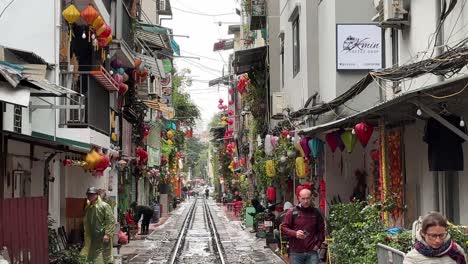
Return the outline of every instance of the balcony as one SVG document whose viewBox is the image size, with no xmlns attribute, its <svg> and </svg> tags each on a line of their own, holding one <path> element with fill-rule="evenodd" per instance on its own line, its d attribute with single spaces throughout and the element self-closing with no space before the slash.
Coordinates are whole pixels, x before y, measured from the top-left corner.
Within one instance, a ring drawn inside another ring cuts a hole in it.
<svg viewBox="0 0 468 264">
<path fill-rule="evenodd" d="M 104 86 L 103 84 L 93 77 L 93 71 L 88 72 L 82 72 L 78 74 L 68 73 L 62 74 L 62 81 L 64 86 L 68 85 L 72 90 L 84 95 L 82 96 L 77 96 L 73 95 L 61 99 L 60 104 L 65 108 L 60 110 L 60 127 L 75 128 L 91 128 L 106 135 L 110 135 L 110 98 L 108 90 Z"/>
</svg>

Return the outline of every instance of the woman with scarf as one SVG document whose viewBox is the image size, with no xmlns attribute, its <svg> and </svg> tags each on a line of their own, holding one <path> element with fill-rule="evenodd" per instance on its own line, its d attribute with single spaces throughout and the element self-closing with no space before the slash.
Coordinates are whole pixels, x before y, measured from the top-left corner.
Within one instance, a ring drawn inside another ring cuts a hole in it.
<svg viewBox="0 0 468 264">
<path fill-rule="evenodd" d="M 466 264 L 466 257 L 462 248 L 454 241 L 450 237 L 447 231 L 448 225 L 447 220 L 441 213 L 433 212 L 425 216 L 422 221 L 422 226 L 420 232 L 417 232 L 414 247 L 405 257 L 403 264 Z"/>
</svg>

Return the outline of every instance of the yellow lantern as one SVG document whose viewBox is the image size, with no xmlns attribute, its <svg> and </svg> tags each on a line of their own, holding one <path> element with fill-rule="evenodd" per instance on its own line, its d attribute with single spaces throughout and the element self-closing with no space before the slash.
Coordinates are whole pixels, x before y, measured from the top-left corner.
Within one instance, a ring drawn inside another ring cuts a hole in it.
<svg viewBox="0 0 468 264">
<path fill-rule="evenodd" d="M 81 17 L 81 13 L 80 12 L 76 7 L 75 5 L 71 4 L 62 12 L 62 14 L 64 18 L 69 24 L 73 24 L 74 23 Z"/>
<path fill-rule="evenodd" d="M 103 23 L 102 26 L 101 26 L 97 29 L 96 30 L 96 36 L 98 36 L 98 37 L 106 30 L 108 26 L 107 24 Z"/>
<path fill-rule="evenodd" d="M 112 141 L 116 142 L 117 140 L 117 136 L 115 132 L 114 131 L 111 135 L 111 137 Z"/>
<path fill-rule="evenodd" d="M 91 27 L 96 30 L 100 28 L 104 23 L 103 17 L 99 16 L 92 22 Z"/>
<path fill-rule="evenodd" d="M 272 160 L 267 160 L 265 165 L 266 173 L 268 177 L 274 177 L 275 175 L 275 168 L 274 161 Z"/>
<path fill-rule="evenodd" d="M 169 130 L 167 133 L 167 137 L 171 139 L 172 138 L 174 137 L 174 131 L 173 130 Z"/>
<path fill-rule="evenodd" d="M 167 142 L 167 144 L 172 145 L 174 144 L 172 140 L 168 139 Z"/>
<path fill-rule="evenodd" d="M 307 164 L 304 158 L 302 157 L 297 157 L 295 163 L 296 170 L 296 174 L 299 178 L 303 178 L 306 177 L 307 173 Z"/>
</svg>

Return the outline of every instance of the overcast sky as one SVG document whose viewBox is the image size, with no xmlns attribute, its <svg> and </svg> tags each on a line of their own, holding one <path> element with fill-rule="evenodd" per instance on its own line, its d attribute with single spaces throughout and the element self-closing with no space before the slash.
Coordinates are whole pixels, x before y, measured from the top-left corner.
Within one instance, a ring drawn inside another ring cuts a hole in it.
<svg viewBox="0 0 468 264">
<path fill-rule="evenodd" d="M 200 57 L 201 60 L 180 58 L 174 60 L 176 65 L 177 69 L 187 68 L 191 69 L 194 81 L 192 86 L 188 90 L 192 98 L 199 108 L 202 114 L 202 122 L 198 125 L 197 130 L 205 130 L 212 117 L 218 110 L 217 106 L 219 98 L 223 98 L 227 103 L 227 88 L 222 86 L 218 87 L 208 87 L 208 81 L 222 76 L 223 64 L 227 72 L 228 55 L 234 51 L 213 52 L 213 44 L 220 39 L 232 38 L 233 35 L 227 35 L 228 26 L 235 23 L 240 24 L 240 17 L 235 14 L 235 8 L 240 6 L 237 0 L 171 0 L 173 16 L 172 20 L 163 20 L 161 25 L 173 29 L 173 34 L 178 35 L 188 35 L 190 38 L 178 37 L 174 38 L 180 46 L 181 52 L 181 56 L 189 56 Z"/>
</svg>

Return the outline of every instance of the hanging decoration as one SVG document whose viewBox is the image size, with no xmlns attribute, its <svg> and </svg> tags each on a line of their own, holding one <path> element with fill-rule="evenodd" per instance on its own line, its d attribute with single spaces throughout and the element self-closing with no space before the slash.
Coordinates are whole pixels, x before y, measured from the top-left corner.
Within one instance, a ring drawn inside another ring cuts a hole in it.
<svg viewBox="0 0 468 264">
<path fill-rule="evenodd" d="M 229 110 L 228 112 L 228 116 L 233 116 L 234 114 L 233 110 Z"/>
<path fill-rule="evenodd" d="M 389 178 L 389 192 L 394 196 L 394 200 L 395 208 L 390 213 L 395 225 L 398 220 L 402 221 L 403 209 L 404 205 L 403 200 L 403 184 L 401 154 L 401 131 L 400 129 L 389 132 L 387 136 L 388 148 L 388 152 Z"/>
<path fill-rule="evenodd" d="M 81 16 L 81 14 L 74 4 L 70 4 L 62 13 L 62 14 L 64 18 L 68 23 L 69 27 L 69 41 L 71 41 L 73 35 L 72 32 L 72 24 L 73 24 L 79 20 Z"/>
<path fill-rule="evenodd" d="M 239 78 L 237 85 L 237 89 L 241 94 L 245 92 L 246 90 L 246 88 L 249 82 L 249 77 L 247 73 L 246 74 L 242 74 Z"/>
<path fill-rule="evenodd" d="M 270 135 L 266 135 L 265 138 L 264 147 L 264 151 L 267 156 L 271 156 L 273 153 L 273 148 L 272 144 L 271 139 L 272 136 Z"/>
<path fill-rule="evenodd" d="M 308 145 L 310 150 L 310 157 L 313 158 L 317 158 L 319 154 L 323 151 L 324 142 L 318 138 L 313 138 L 308 141 Z"/>
<path fill-rule="evenodd" d="M 81 16 L 84 21 L 89 25 L 91 25 L 94 20 L 99 16 L 99 14 L 94 7 L 90 4 L 81 12 Z"/>
<path fill-rule="evenodd" d="M 271 142 L 273 149 L 276 149 L 278 146 L 279 137 L 275 136 L 272 136 L 271 138 Z"/>
<path fill-rule="evenodd" d="M 361 122 L 354 126 L 355 133 L 358 139 L 364 148 L 366 147 L 372 135 L 373 131 L 373 127 L 368 124 L 364 122 Z"/>
<path fill-rule="evenodd" d="M 275 203 L 276 201 L 276 192 L 275 187 L 271 186 L 269 186 L 266 191 L 267 201 L 271 203 Z"/>
<path fill-rule="evenodd" d="M 220 105 L 221 104 L 222 105 L 224 101 L 224 100 L 220 98 L 218 101 Z"/>
<path fill-rule="evenodd" d="M 357 138 L 355 134 L 354 134 L 350 131 L 346 131 L 341 134 L 341 139 L 344 145 L 347 152 L 350 153 L 352 152 L 357 141 Z"/>
<path fill-rule="evenodd" d="M 102 17 L 101 16 L 97 16 L 91 24 L 92 29 L 97 30 L 99 28 L 105 23 Z"/>
<path fill-rule="evenodd" d="M 307 164 L 304 158 L 302 157 L 297 157 L 295 161 L 296 175 L 300 178 L 305 178 L 307 174 Z"/>
<path fill-rule="evenodd" d="M 295 137 L 294 135 L 293 141 L 294 147 L 299 151 L 301 156 L 304 157 L 305 157 L 305 154 L 303 149 L 302 148 L 300 141 L 300 138 L 297 134 Z"/>
<path fill-rule="evenodd" d="M 386 139 L 385 122 L 382 118 L 379 122 L 379 132 L 380 150 L 379 154 L 380 162 L 380 180 L 379 185 L 381 194 L 381 198 L 380 196 L 381 201 L 386 201 L 387 197 L 388 186 L 387 177 L 387 161 L 385 153 L 387 153 L 386 150 Z M 386 210 L 383 214 L 384 224 L 388 225 L 389 216 L 387 211 Z"/>
<path fill-rule="evenodd" d="M 267 160 L 265 164 L 266 175 L 269 177 L 274 177 L 275 175 L 275 167 L 274 160 Z"/>
<path fill-rule="evenodd" d="M 229 100 L 228 103 L 230 106 L 234 104 L 234 101 L 233 100 Z"/>
<path fill-rule="evenodd" d="M 319 206 L 323 213 L 326 213 L 326 202 L 327 204 L 326 195 L 326 183 L 324 179 L 321 179 L 319 183 Z"/>
<path fill-rule="evenodd" d="M 229 87 L 228 92 L 231 96 L 232 95 L 234 94 L 234 89 L 230 88 Z"/>
<path fill-rule="evenodd" d="M 135 151 L 135 153 L 138 157 L 138 166 L 146 166 L 148 161 L 148 153 L 141 147 L 137 147 Z"/>
<path fill-rule="evenodd" d="M 335 131 L 327 134 L 326 133 L 325 139 L 332 152 L 333 154 L 341 143 L 342 145 L 341 139 L 337 131 Z"/>
<path fill-rule="evenodd" d="M 309 157 L 310 155 L 310 149 L 308 145 L 308 138 L 306 137 L 302 137 L 300 140 L 300 145 L 303 151 L 304 155 L 304 157 Z"/>
<path fill-rule="evenodd" d="M 227 121 L 230 126 L 232 126 L 234 124 L 234 120 L 232 119 L 228 119 L 228 121 Z"/>
</svg>

